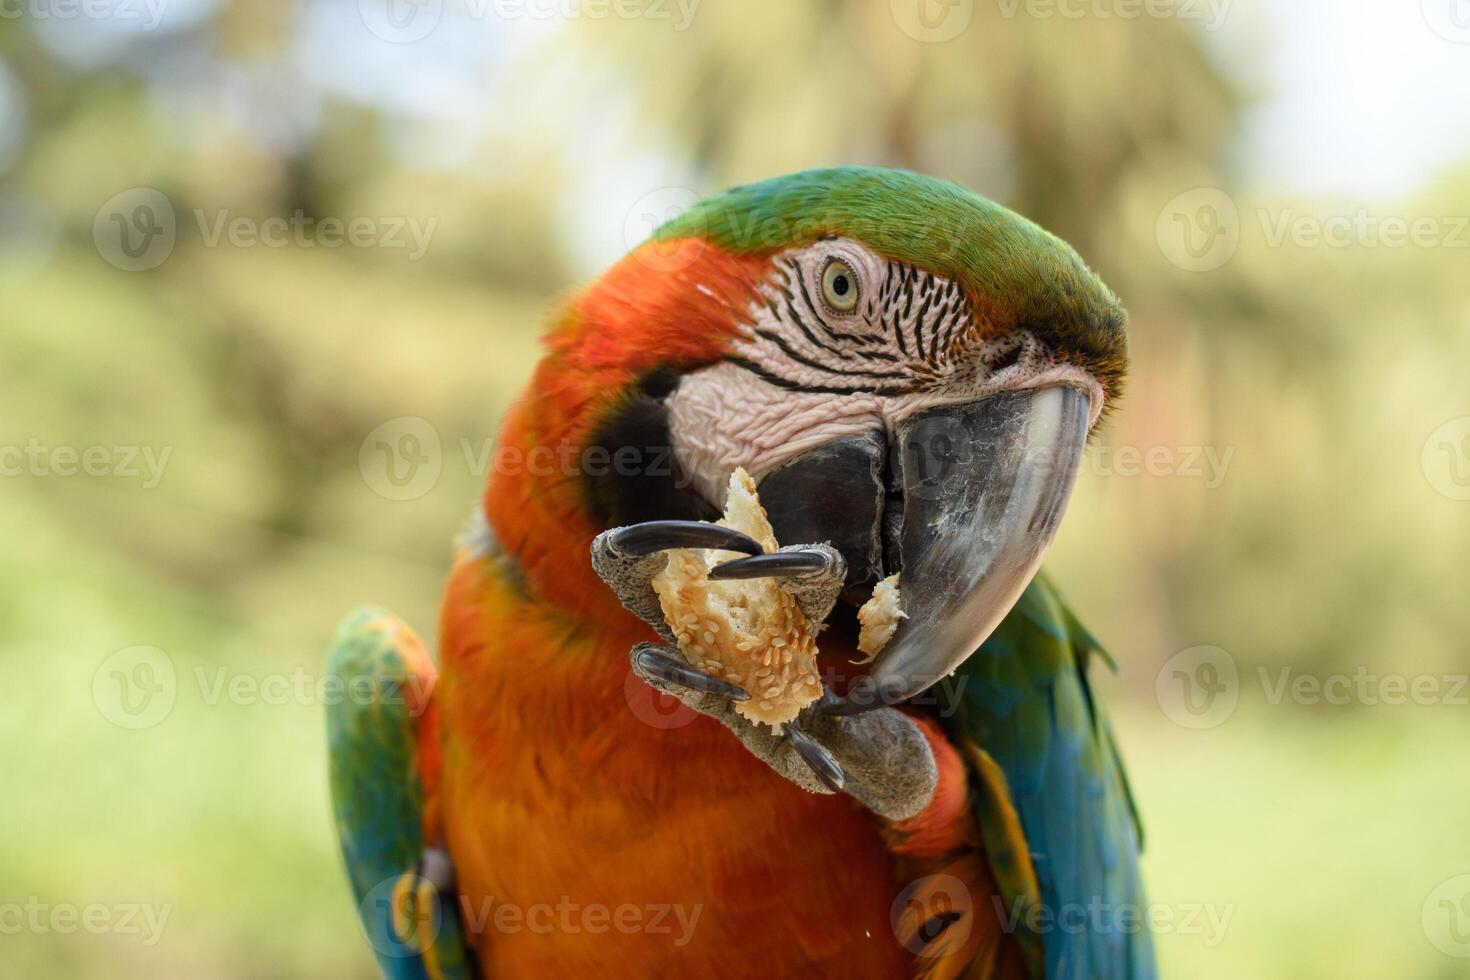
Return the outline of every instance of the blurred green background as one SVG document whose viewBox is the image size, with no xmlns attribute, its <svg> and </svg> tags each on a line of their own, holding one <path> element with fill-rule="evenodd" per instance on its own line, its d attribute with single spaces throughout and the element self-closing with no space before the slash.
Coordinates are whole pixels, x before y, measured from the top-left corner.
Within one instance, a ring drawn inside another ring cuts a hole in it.
<svg viewBox="0 0 1470 980">
<path fill-rule="evenodd" d="M 1470 103 L 1470 20 L 1445 3 L 1050 0 L 816 2 L 488 0 L 5 0 L 0 15 L 0 745 L 0 976 L 373 977 L 335 849 L 326 793 L 318 665 L 335 619 L 363 600 L 388 604 L 430 635 L 450 544 L 482 482 L 487 441 L 534 359 L 540 311 L 703 192 L 804 167 L 846 162 L 904 166 L 960 181 L 1034 218 L 1074 243 L 1130 306 L 1134 369 L 1124 405 L 1093 447 L 1051 566 L 1122 670 L 1105 687 L 1146 822 L 1149 897 L 1173 925 L 1157 941 L 1166 975 L 1192 977 L 1470 976 L 1470 703 L 1465 556 L 1470 553 Z M 432 465 L 410 486 L 388 481 L 373 445 L 406 432 L 421 436 Z"/>
</svg>

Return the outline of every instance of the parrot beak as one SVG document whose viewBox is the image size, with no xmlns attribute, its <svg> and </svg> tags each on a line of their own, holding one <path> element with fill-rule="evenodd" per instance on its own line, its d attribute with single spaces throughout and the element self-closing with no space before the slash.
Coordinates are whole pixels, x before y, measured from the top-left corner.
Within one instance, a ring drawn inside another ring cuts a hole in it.
<svg viewBox="0 0 1470 980">
<path fill-rule="evenodd" d="M 865 676 L 854 679 L 844 698 L 828 702 L 823 710 L 845 716 L 901 702 L 925 691 L 971 656 L 1008 614 L 1035 575 L 1059 525 L 1078 472 L 1090 422 L 1090 395 L 1073 386 L 1005 391 L 971 403 L 924 410 L 896 424 L 896 457 L 884 470 L 884 451 L 878 436 L 844 439 L 799 457 L 763 480 L 760 490 L 781 540 L 831 540 L 849 558 L 849 602 L 885 573 L 900 571 L 900 605 L 906 617 Z"/>
</svg>

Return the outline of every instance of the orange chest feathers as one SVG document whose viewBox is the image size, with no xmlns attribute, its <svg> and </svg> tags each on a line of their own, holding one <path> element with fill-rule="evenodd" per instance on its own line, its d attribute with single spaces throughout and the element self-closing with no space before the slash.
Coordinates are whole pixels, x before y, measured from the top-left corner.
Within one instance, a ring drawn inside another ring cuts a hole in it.
<svg viewBox="0 0 1470 980">
<path fill-rule="evenodd" d="M 450 580 L 441 621 L 442 675 L 438 691 L 444 762 L 440 802 L 445 836 L 458 873 L 461 909 L 487 975 L 608 977 L 828 975 L 894 977 L 910 975 L 912 959 L 895 941 L 890 920 L 896 873 L 875 819 L 845 797 L 809 795 L 770 772 L 719 725 L 654 692 L 630 673 L 625 653 L 636 641 L 652 638 L 646 626 L 623 614 L 598 632 L 525 599 L 488 560 L 461 561 Z"/>
</svg>

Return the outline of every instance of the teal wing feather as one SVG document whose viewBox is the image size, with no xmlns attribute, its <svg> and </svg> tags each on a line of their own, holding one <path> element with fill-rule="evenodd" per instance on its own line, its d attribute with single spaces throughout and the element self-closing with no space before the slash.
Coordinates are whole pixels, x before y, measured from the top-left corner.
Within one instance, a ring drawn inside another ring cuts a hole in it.
<svg viewBox="0 0 1470 980">
<path fill-rule="evenodd" d="M 1014 609 L 974 656 L 960 667 L 940 723 L 957 743 L 971 742 L 990 756 L 1003 772 L 1031 856 L 1043 911 L 1036 917 L 1048 980 L 1143 980 L 1156 976 L 1151 936 L 1141 926 L 1147 911 L 1139 871 L 1141 831 L 1108 721 L 1093 696 L 1087 678 L 1088 659 L 1103 652 L 1068 609 L 1044 572 L 1032 582 Z M 987 842 L 1001 835 L 990 833 L 994 815 L 982 806 L 975 812 Z M 996 867 L 997 879 L 1005 886 L 1008 868 Z"/>
<path fill-rule="evenodd" d="M 417 874 L 426 847 L 422 828 L 425 800 L 418 732 L 435 676 L 433 665 L 419 640 L 401 621 L 381 611 L 362 608 L 343 620 L 329 649 L 327 671 L 335 693 L 327 709 L 330 781 L 338 836 L 364 931 L 388 980 L 469 980 L 475 973 L 455 901 L 444 899 Z"/>
</svg>

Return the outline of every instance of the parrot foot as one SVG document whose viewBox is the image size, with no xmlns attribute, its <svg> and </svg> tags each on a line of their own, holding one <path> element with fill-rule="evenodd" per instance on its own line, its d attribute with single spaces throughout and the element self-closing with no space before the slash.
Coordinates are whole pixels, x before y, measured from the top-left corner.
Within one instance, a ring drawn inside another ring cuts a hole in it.
<svg viewBox="0 0 1470 980">
<path fill-rule="evenodd" d="M 840 553 L 827 544 L 785 547 L 767 555 L 759 543 L 739 531 L 705 522 L 668 520 L 647 522 L 608 530 L 596 537 L 591 548 L 593 568 L 614 592 L 623 606 L 653 627 L 667 643 L 674 643 L 651 580 L 666 567 L 668 550 L 687 548 L 736 552 L 749 556 L 716 565 L 709 574 L 712 579 L 778 578 L 783 589 L 796 600 L 814 632 L 821 628 L 839 597 L 846 575 L 846 563 Z"/>
<path fill-rule="evenodd" d="M 775 552 L 725 562 L 711 569 L 709 576 L 712 580 L 742 580 L 764 577 L 777 578 L 782 589 L 795 600 L 805 616 L 812 634 L 818 632 L 831 614 L 844 586 L 847 570 L 846 561 L 836 549 L 826 544 L 784 546 Z"/>
<path fill-rule="evenodd" d="M 798 548 L 797 550 L 783 550 L 725 562 L 710 570 L 709 577 L 715 580 L 740 580 L 764 577 L 784 577 L 828 572 L 833 564 L 832 555 L 825 551 Z"/>
<path fill-rule="evenodd" d="M 809 736 L 792 722 L 783 723 L 782 729 L 784 734 L 814 774 L 833 792 L 840 792 L 844 790 L 847 776 L 838 762 L 821 744 Z"/>
<path fill-rule="evenodd" d="M 757 542 L 741 532 L 706 522 L 668 520 L 647 522 L 613 529 L 599 536 L 598 540 L 605 542 L 607 550 L 613 554 L 628 557 L 641 557 L 676 548 L 698 548 L 741 552 L 753 556 L 761 555 L 764 550 Z"/>
<path fill-rule="evenodd" d="M 848 718 L 825 713 L 823 707 L 838 700 L 829 692 L 778 731 L 746 720 L 734 707 L 751 696 L 744 688 L 689 665 L 666 622 L 652 579 L 667 566 L 666 550 L 684 548 L 739 552 L 748 555 L 714 566 L 710 578 L 732 580 L 772 577 L 800 606 L 812 636 L 822 629 L 843 589 L 847 565 L 842 555 L 828 544 L 793 545 L 766 554 L 758 542 L 737 531 L 714 524 L 688 521 L 656 521 L 603 531 L 591 545 L 593 567 L 627 609 L 649 624 L 665 643 L 639 643 L 628 653 L 633 672 L 650 686 L 723 723 L 754 754 L 783 777 L 814 793 L 846 793 L 883 817 L 901 821 L 921 811 L 931 800 L 939 776 L 932 752 L 919 726 L 898 710 L 883 708 Z"/>
<path fill-rule="evenodd" d="M 681 655 L 672 656 L 655 644 L 640 644 L 631 652 L 631 660 L 635 672 L 646 681 L 653 677 L 665 684 L 678 685 L 691 691 L 718 696 L 734 702 L 748 701 L 751 695 L 740 686 L 720 678 L 715 677 L 688 665 Z"/>
<path fill-rule="evenodd" d="M 764 725 L 752 724 L 736 712 L 733 693 L 746 694 L 741 688 L 687 666 L 676 648 L 641 642 L 630 651 L 631 668 L 644 682 L 723 724 L 757 757 L 780 775 L 808 791 L 823 794 L 844 792 L 880 816 L 900 821 L 918 814 L 932 799 L 939 775 L 931 748 L 919 727 L 902 712 L 886 707 L 851 717 L 826 716 L 819 709 L 832 695 L 803 711 L 796 721 L 786 723 L 779 734 Z"/>
<path fill-rule="evenodd" d="M 698 548 L 739 552 L 751 556 L 762 554 L 764 550 L 759 543 L 738 531 L 704 522 L 667 520 L 649 522 L 611 529 L 600 534 L 592 541 L 591 556 L 594 570 L 613 591 L 623 606 L 648 624 L 668 643 L 674 643 L 674 638 L 664 619 L 659 599 L 652 586 L 652 579 L 665 568 L 668 560 L 665 551 L 680 548 Z"/>
<path fill-rule="evenodd" d="M 715 717 L 734 728 L 734 714 L 729 705 L 751 699 L 749 693 L 742 687 L 689 666 L 679 651 L 651 643 L 641 643 L 630 650 L 630 662 L 635 674 L 656 689 L 676 697 L 696 710 Z M 788 722 L 781 725 L 785 739 L 818 780 L 831 792 L 841 792 L 847 780 L 842 767 L 823 746 L 800 729 L 795 723 Z"/>
</svg>

